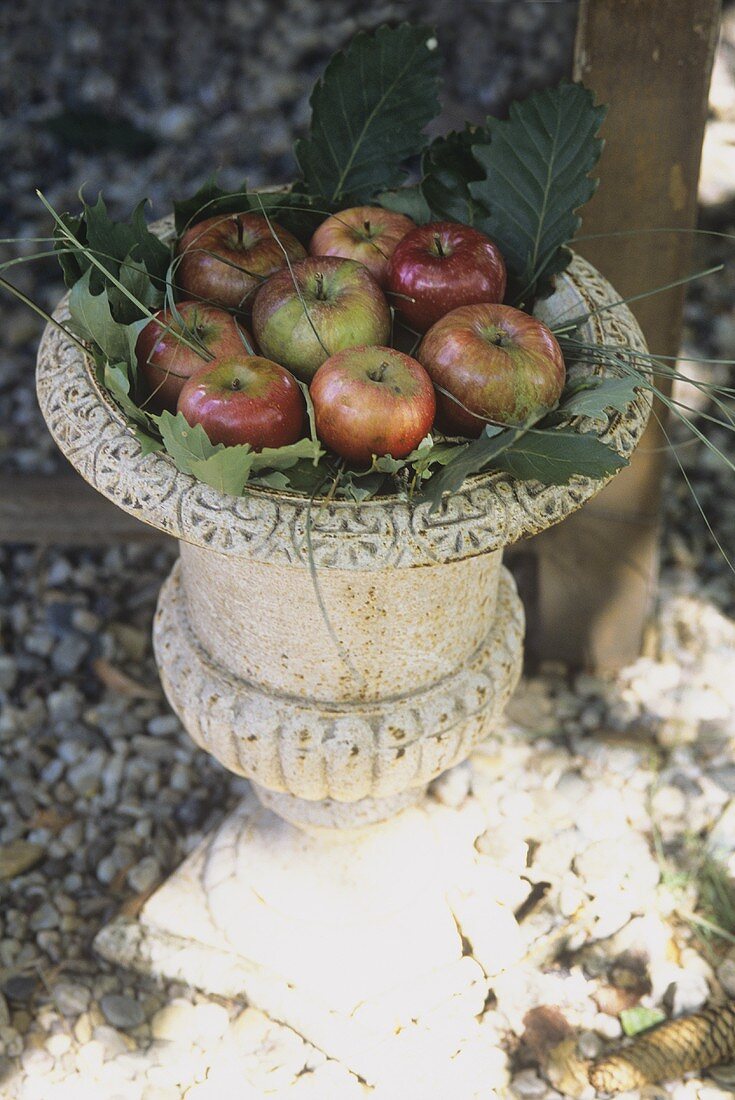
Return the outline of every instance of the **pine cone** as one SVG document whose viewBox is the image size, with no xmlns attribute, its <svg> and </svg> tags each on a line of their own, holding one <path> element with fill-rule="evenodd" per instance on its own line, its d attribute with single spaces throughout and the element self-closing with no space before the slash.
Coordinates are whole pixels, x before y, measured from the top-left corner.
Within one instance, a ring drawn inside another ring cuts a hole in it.
<svg viewBox="0 0 735 1100">
<path fill-rule="evenodd" d="M 735 1001 L 724 1005 L 659 1025 L 635 1040 L 630 1046 L 610 1056 L 596 1060 L 589 1070 L 589 1081 L 598 1092 L 616 1093 L 635 1089 L 676 1079 L 691 1071 L 698 1071 L 735 1058 Z"/>
</svg>

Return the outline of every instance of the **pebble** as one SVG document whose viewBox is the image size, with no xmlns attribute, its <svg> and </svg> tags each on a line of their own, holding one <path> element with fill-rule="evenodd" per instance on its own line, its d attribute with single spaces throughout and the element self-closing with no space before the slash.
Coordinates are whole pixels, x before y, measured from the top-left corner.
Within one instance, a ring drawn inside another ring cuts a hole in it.
<svg viewBox="0 0 735 1100">
<path fill-rule="evenodd" d="M 127 878 L 128 883 L 132 889 L 139 893 L 146 893 L 160 880 L 161 874 L 160 865 L 154 856 L 147 856 L 128 871 Z"/>
<path fill-rule="evenodd" d="M 29 923 L 30 928 L 34 931 L 41 931 L 55 928 L 58 926 L 60 917 L 56 908 L 49 902 L 43 902 L 41 906 L 31 915 Z"/>
<path fill-rule="evenodd" d="M 703 1007 L 709 998 L 709 986 L 706 976 L 699 970 L 687 969 L 677 979 L 674 985 L 672 1000 L 672 1016 L 678 1016 L 685 1015 L 697 1011 Z"/>
<path fill-rule="evenodd" d="M 55 984 L 52 990 L 54 1002 L 60 1013 L 65 1016 L 78 1016 L 88 1008 L 91 998 L 91 993 L 89 989 L 80 984 L 62 981 Z"/>
<path fill-rule="evenodd" d="M 158 1011 L 151 1020 L 151 1032 L 154 1039 L 173 1041 L 181 1041 L 194 1038 L 196 1034 L 196 1010 L 194 1005 L 187 1001 L 178 998 Z"/>
<path fill-rule="evenodd" d="M 43 856 L 45 849 L 40 845 L 19 839 L 5 845 L 0 845 L 0 880 L 11 879 L 29 870 L 38 863 Z"/>
<path fill-rule="evenodd" d="M 62 675 L 70 675 L 76 672 L 88 654 L 89 648 L 89 643 L 87 639 L 77 634 L 68 634 L 54 647 L 51 657 L 51 663 L 55 671 Z"/>
<path fill-rule="evenodd" d="M 100 1007 L 106 1020 L 115 1027 L 126 1030 L 137 1027 L 145 1021 L 145 1012 L 139 1001 L 127 995 L 113 994 L 105 994 L 100 1001 Z"/>
<path fill-rule="evenodd" d="M 716 975 L 718 980 L 723 989 L 728 996 L 735 998 L 735 958 L 729 957 L 717 968 Z"/>
<path fill-rule="evenodd" d="M 18 672 L 16 662 L 11 656 L 0 654 L 0 691 L 9 692 L 14 688 L 18 678 Z"/>
</svg>

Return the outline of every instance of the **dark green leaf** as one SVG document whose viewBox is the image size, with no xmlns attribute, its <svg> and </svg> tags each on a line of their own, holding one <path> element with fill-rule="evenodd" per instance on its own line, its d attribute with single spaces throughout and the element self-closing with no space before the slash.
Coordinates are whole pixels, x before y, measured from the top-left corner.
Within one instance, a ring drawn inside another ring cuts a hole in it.
<svg viewBox="0 0 735 1100">
<path fill-rule="evenodd" d="M 163 295 L 161 287 L 152 281 L 143 263 L 133 258 L 131 253 L 119 265 L 119 281 L 135 299 L 149 310 L 156 311 L 163 303 Z M 129 324 L 140 319 L 141 309 L 118 287 L 110 282 L 107 288 L 107 295 L 111 310 L 116 320 L 123 324 Z"/>
<path fill-rule="evenodd" d="M 269 472 L 251 473 L 249 480 L 249 484 L 255 484 L 278 490 L 287 490 L 292 488 L 291 483 L 287 475 L 278 470 L 273 470 Z"/>
<path fill-rule="evenodd" d="M 437 509 L 445 492 L 455 492 L 461 487 L 466 477 L 479 471 L 520 433 L 521 429 L 504 430 L 496 426 L 486 425 L 479 438 L 461 447 L 449 462 L 428 480 L 422 494 L 423 498 L 431 501 L 433 512 Z"/>
<path fill-rule="evenodd" d="M 473 145 L 487 143 L 488 138 L 487 132 L 468 125 L 463 131 L 453 132 L 434 140 L 424 154 L 422 162 L 423 176 L 421 190 L 434 218 L 440 220 L 458 221 L 471 225 L 475 224 L 476 217 L 488 214 L 472 195 L 469 186 L 471 182 L 483 179 L 484 172 L 472 152 Z"/>
<path fill-rule="evenodd" d="M 375 472 L 363 475 L 357 475 L 351 471 L 344 471 L 340 478 L 336 494 L 359 503 L 375 496 L 386 483 L 386 475 L 380 472 Z"/>
<path fill-rule="evenodd" d="M 535 430 L 523 434 L 488 464 L 489 468 L 502 470 L 521 480 L 537 480 L 545 484 L 566 484 L 574 476 L 579 476 L 600 479 L 610 476 L 626 465 L 627 461 L 593 434 L 549 430 L 545 431 Z"/>
<path fill-rule="evenodd" d="M 386 209 L 406 215 L 418 224 L 425 224 L 431 220 L 431 211 L 419 186 L 399 188 L 395 190 L 382 192 L 376 198 L 377 203 Z"/>
<path fill-rule="evenodd" d="M 64 235 L 60 226 L 55 223 L 53 233 L 55 242 L 54 246 L 63 273 L 65 286 L 71 289 L 90 265 L 89 259 L 85 257 L 82 251 L 69 251 L 73 246 Z M 83 245 L 86 241 L 86 235 L 84 227 L 83 216 L 65 213 L 60 215 L 60 220 Z"/>
<path fill-rule="evenodd" d="M 392 188 L 401 182 L 405 162 L 425 148 L 424 128 L 439 111 L 438 92 L 440 60 L 433 31 L 426 27 L 403 24 L 395 28 L 381 26 L 373 33 L 358 33 L 345 50 L 333 56 L 323 76 L 317 83 L 311 95 L 312 119 L 308 137 L 297 142 L 295 150 L 308 194 L 326 196 L 332 201 L 340 200 L 346 205 L 366 201 L 378 191 Z"/>
<path fill-rule="evenodd" d="M 625 1036 L 632 1037 L 666 1020 L 666 1015 L 660 1010 L 639 1005 L 631 1008 L 622 1010 L 620 1014 L 620 1020 Z"/>
<path fill-rule="evenodd" d="M 289 469 L 287 475 L 289 487 L 294 491 L 307 496 L 312 496 L 328 483 L 329 477 L 328 471 L 321 465 L 315 466 L 311 460 L 302 460 Z"/>
<path fill-rule="evenodd" d="M 325 199 L 286 189 L 270 191 L 248 191 L 245 180 L 238 190 L 230 192 L 221 190 L 211 178 L 192 198 L 174 202 L 174 206 L 177 234 L 181 234 L 189 226 L 212 216 L 250 211 L 259 212 L 265 211 L 280 225 L 306 243 L 318 225 L 335 207 Z"/>
<path fill-rule="evenodd" d="M 249 208 L 247 204 L 247 181 L 243 180 L 240 189 L 228 193 L 217 186 L 216 175 L 212 175 L 192 197 L 181 200 L 175 200 L 173 204 L 177 236 L 191 225 L 219 213 L 236 213 Z"/>
<path fill-rule="evenodd" d="M 140 426 L 136 425 L 133 429 L 134 433 L 140 444 L 143 457 L 151 453 L 159 452 L 164 449 L 163 443 L 160 439 L 145 431 Z"/>
<path fill-rule="evenodd" d="M 138 204 L 128 222 L 114 222 L 109 216 L 101 193 L 94 206 L 84 203 L 84 218 L 87 246 L 101 263 L 115 276 L 119 275 L 120 263 L 130 255 L 143 262 L 151 275 L 164 278 L 169 260 L 169 248 L 149 231 L 143 213 L 145 200 Z"/>
<path fill-rule="evenodd" d="M 608 377 L 591 377 L 562 394 L 558 412 L 566 416 L 583 416 L 602 420 L 611 409 L 623 413 L 636 397 L 636 387 L 640 385 L 640 381 L 632 376 Z"/>
<path fill-rule="evenodd" d="M 512 104 L 508 121 L 488 120 L 490 142 L 473 145 L 473 154 L 484 170 L 484 179 L 468 183 L 471 195 L 489 212 L 476 220 L 476 225 L 496 241 L 505 259 L 509 276 L 509 300 L 522 303 L 551 290 L 551 276 L 564 269 L 570 256 L 564 246 L 574 235 L 582 222 L 576 212 L 592 195 L 598 182 L 588 176 L 599 159 L 603 144 L 596 136 L 605 114 L 605 107 L 594 106 L 593 95 L 580 85 L 563 83 L 556 88 L 535 92 L 526 99 Z"/>
</svg>

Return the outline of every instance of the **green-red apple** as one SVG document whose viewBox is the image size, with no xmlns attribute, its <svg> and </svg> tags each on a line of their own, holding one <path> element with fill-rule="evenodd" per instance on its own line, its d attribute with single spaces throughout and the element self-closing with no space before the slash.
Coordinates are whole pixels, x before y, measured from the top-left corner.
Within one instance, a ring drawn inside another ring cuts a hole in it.
<svg viewBox="0 0 735 1100">
<path fill-rule="evenodd" d="M 363 346 L 346 349 L 332 356 L 318 369 L 310 386 L 318 436 L 328 447 L 343 458 L 360 465 L 370 464 L 373 455 L 403 458 L 414 450 L 431 429 L 436 405 L 434 389 L 426 372 L 416 360 L 391 347 Z"/>
<path fill-rule="evenodd" d="M 184 384 L 178 400 L 177 409 L 191 425 L 201 424 L 212 443 L 229 445 L 248 444 L 255 450 L 280 447 L 296 442 L 305 435 L 306 413 L 304 397 L 298 384 L 291 374 L 278 364 L 262 357 L 242 354 L 223 357 L 203 367 Z"/>
<path fill-rule="evenodd" d="M 335 256 L 354 260 L 365 265 L 382 288 L 386 286 L 389 261 L 399 241 L 415 227 L 415 223 L 405 215 L 374 206 L 358 206 L 341 211 L 331 216 L 319 225 L 311 239 L 309 251 L 312 256 Z"/>
<path fill-rule="evenodd" d="M 335 257 L 310 257 L 271 277 L 256 296 L 253 308 L 253 330 L 262 353 L 285 366 L 303 380 L 309 381 L 323 362 L 338 351 L 363 344 L 384 344 L 388 342 L 391 324 L 390 310 L 381 289 L 365 267 L 360 263 Z"/>
<path fill-rule="evenodd" d="M 232 315 L 219 308 L 194 301 L 177 303 L 175 310 L 161 309 L 141 331 L 136 342 L 136 356 L 139 370 L 150 394 L 150 403 L 154 408 L 174 410 L 183 385 L 189 377 L 213 359 L 229 354 L 243 354 L 251 343 L 251 337 L 245 329 L 240 327 Z"/>
<path fill-rule="evenodd" d="M 195 224 L 184 232 L 178 246 L 179 259 L 174 278 L 176 285 L 184 290 L 188 296 L 249 314 L 254 294 L 269 276 L 287 266 L 287 259 L 294 261 L 304 258 L 307 252 L 299 241 L 287 230 L 260 214 L 250 212 L 214 216 Z"/>
<path fill-rule="evenodd" d="M 519 425 L 555 406 L 565 383 L 565 365 L 559 344 L 547 326 L 534 317 L 507 305 L 484 303 L 457 308 L 437 321 L 423 338 L 417 356 L 437 388 L 437 422 L 446 433 L 477 437 L 488 422 L 510 425 Z"/>
</svg>

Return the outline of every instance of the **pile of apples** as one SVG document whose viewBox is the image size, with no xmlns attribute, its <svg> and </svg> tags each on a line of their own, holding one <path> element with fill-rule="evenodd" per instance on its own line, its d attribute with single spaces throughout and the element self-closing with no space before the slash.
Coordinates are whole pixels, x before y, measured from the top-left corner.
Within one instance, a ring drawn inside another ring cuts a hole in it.
<svg viewBox="0 0 735 1100">
<path fill-rule="evenodd" d="M 250 212 L 213 216 L 185 230 L 178 244 L 175 282 L 184 299 L 173 309 L 161 309 L 139 335 L 135 354 L 155 408 L 181 412 L 190 425 L 201 424 L 212 443 L 249 444 L 254 450 L 282 447 L 303 438 L 307 429 L 305 399 L 296 378 L 309 386 L 319 440 L 339 456 L 358 466 L 370 465 L 373 456 L 407 457 L 435 427 L 448 436 L 477 437 L 487 422 L 514 425 L 556 404 L 564 384 L 565 366 L 557 340 L 542 322 L 502 302 L 506 286 L 506 265 L 496 245 L 484 234 L 465 224 L 443 221 L 417 226 L 409 217 L 377 207 L 361 206 L 330 215 L 315 231 L 307 251 L 291 233 L 263 215 Z M 389 301 L 416 351 L 415 358 L 389 345 L 393 325 Z"/>
</svg>

